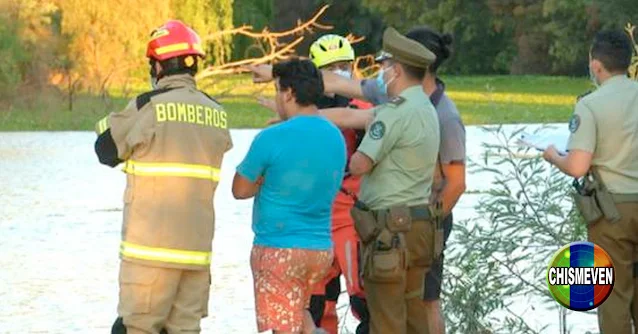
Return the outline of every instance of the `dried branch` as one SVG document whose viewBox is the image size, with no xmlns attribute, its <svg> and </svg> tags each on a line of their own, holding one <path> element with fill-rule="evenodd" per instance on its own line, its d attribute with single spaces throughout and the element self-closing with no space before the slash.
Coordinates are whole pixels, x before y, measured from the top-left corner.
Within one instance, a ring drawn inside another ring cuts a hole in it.
<svg viewBox="0 0 638 334">
<path fill-rule="evenodd" d="M 217 74 L 225 74 L 247 72 L 241 66 L 252 64 L 254 65 L 261 64 L 277 59 L 286 59 L 291 54 L 293 50 L 303 39 L 303 37 L 299 37 L 294 41 L 276 52 L 259 58 L 252 58 L 233 62 L 214 67 L 210 67 L 204 70 L 198 75 L 198 79 L 202 79 Z"/>
<path fill-rule="evenodd" d="M 219 31 L 209 35 L 204 38 L 205 41 L 217 38 L 221 36 L 230 34 L 231 35 L 238 34 L 257 39 L 276 39 L 293 35 L 306 31 L 314 27 L 323 30 L 328 30 L 333 29 L 333 26 L 321 24 L 317 22 L 327 9 L 328 9 L 329 5 L 324 5 L 314 16 L 304 23 L 298 20 L 296 27 L 290 30 L 279 32 L 270 32 L 266 26 L 260 33 L 253 32 L 253 26 L 245 25 L 235 29 Z"/>
<path fill-rule="evenodd" d="M 355 44 L 361 42 L 365 40 L 365 36 L 363 36 L 357 37 L 350 33 L 346 36 L 346 38 L 351 44 Z"/>
<path fill-rule="evenodd" d="M 303 41 L 304 36 L 300 36 L 294 41 L 285 45 L 280 42 L 279 39 L 290 36 L 308 33 L 313 33 L 314 29 L 323 30 L 329 30 L 334 27 L 317 22 L 329 7 L 329 5 L 324 5 L 310 19 L 305 22 L 298 20 L 296 27 L 292 29 L 280 32 L 271 32 L 267 26 L 260 32 L 254 32 L 252 26 L 246 25 L 233 29 L 221 31 L 215 33 L 207 36 L 205 40 L 217 38 L 223 35 L 233 35 L 237 34 L 249 37 L 256 40 L 254 44 L 247 49 L 250 50 L 259 50 L 264 56 L 241 60 L 207 68 L 198 77 L 203 78 L 218 74 L 232 74 L 245 72 L 240 66 L 251 64 L 261 64 L 273 61 L 284 60 L 288 59 L 293 53 L 293 49 Z M 359 37 L 349 34 L 347 37 L 351 43 L 357 43 L 363 41 L 366 37 Z"/>
<path fill-rule="evenodd" d="M 633 79 L 638 80 L 638 44 L 635 39 L 634 32 L 636 28 L 637 27 L 629 23 L 628 22 L 625 28 L 626 31 L 630 37 L 633 43 L 634 49 L 634 56 L 632 57 L 632 61 L 629 70 L 629 74 Z"/>
<path fill-rule="evenodd" d="M 221 74 L 233 74 L 245 72 L 242 66 L 252 64 L 252 65 L 261 64 L 274 61 L 287 60 L 294 52 L 294 48 L 300 44 L 304 39 L 304 34 L 309 33 L 313 33 L 314 29 L 323 30 L 329 30 L 334 27 L 322 24 L 318 22 L 319 18 L 323 15 L 329 6 L 325 5 L 311 18 L 305 22 L 298 20 L 296 27 L 292 29 L 280 32 L 271 32 L 267 26 L 260 32 L 254 32 L 252 26 L 246 25 L 233 29 L 221 31 L 210 35 L 204 39 L 207 40 L 218 38 L 223 35 L 233 35 L 237 34 L 249 37 L 255 39 L 255 43 L 247 49 L 260 51 L 263 56 L 245 59 L 206 68 L 198 76 L 199 79 Z M 295 35 L 301 35 L 291 43 L 285 44 L 281 43 L 279 39 Z M 353 40 L 357 41 L 363 39 L 352 36 L 348 36 Z"/>
<path fill-rule="evenodd" d="M 354 62 L 353 66 L 355 70 L 357 77 L 361 78 L 365 78 L 375 74 L 380 68 L 380 65 L 376 64 L 374 55 L 367 55 L 365 56 L 357 57 Z M 363 68 L 362 63 L 368 65 Z"/>
</svg>

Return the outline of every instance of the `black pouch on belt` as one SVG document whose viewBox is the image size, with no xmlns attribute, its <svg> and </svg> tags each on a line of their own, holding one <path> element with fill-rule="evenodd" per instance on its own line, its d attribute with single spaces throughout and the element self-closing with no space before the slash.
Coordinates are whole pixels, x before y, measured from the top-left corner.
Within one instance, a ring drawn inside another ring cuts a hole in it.
<svg viewBox="0 0 638 334">
<path fill-rule="evenodd" d="M 389 230 L 384 228 L 375 242 L 366 246 L 368 254 L 365 258 L 365 262 L 364 277 L 374 282 L 381 283 L 390 283 L 399 282 L 405 277 L 408 259 L 408 253 L 406 248 L 400 244 L 400 236 L 397 234 L 392 235 L 389 241 L 382 241 L 384 234 L 391 235 Z"/>
<path fill-rule="evenodd" d="M 592 167 L 590 173 L 591 177 L 593 177 L 594 182 L 596 186 L 594 196 L 602 213 L 607 220 L 611 222 L 615 222 L 621 219 L 620 213 L 618 210 L 612 194 L 608 190 L 603 181 L 596 167 Z"/>
<path fill-rule="evenodd" d="M 395 233 L 405 233 L 411 230 L 412 221 L 412 217 L 410 208 L 406 205 L 399 205 L 388 208 L 389 209 L 379 213 L 378 215 L 379 223 L 386 226 L 390 232 Z"/>
<path fill-rule="evenodd" d="M 355 229 L 360 239 L 363 244 L 367 244 L 378 236 L 381 230 L 381 228 L 377 222 L 375 215 L 372 211 L 361 207 L 356 206 L 351 209 L 351 215 L 354 221 Z"/>
<path fill-rule="evenodd" d="M 576 192 L 572 194 L 575 204 L 578 210 L 583 218 L 587 224 L 591 224 L 596 222 L 601 219 L 603 215 L 593 194 L 591 195 L 583 195 Z"/>
<path fill-rule="evenodd" d="M 597 185 L 592 177 L 588 174 L 583 178 L 581 183 L 578 179 L 574 179 L 572 185 L 576 191 L 572 195 L 576 207 L 587 224 L 592 224 L 602 218 L 603 214 L 599 207 L 594 195 Z"/>
</svg>

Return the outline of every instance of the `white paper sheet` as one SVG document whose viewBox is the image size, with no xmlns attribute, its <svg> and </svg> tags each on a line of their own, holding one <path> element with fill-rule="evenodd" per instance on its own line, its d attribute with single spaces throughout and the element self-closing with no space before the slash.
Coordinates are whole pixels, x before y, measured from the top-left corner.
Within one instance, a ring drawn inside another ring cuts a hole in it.
<svg viewBox="0 0 638 334">
<path fill-rule="evenodd" d="M 550 145 L 554 145 L 561 156 L 567 154 L 567 146 L 569 138 L 569 132 L 564 130 L 565 131 L 542 131 L 536 134 L 532 134 L 524 132 L 520 134 L 517 142 L 519 145 L 534 148 L 541 152 L 548 148 Z"/>
</svg>

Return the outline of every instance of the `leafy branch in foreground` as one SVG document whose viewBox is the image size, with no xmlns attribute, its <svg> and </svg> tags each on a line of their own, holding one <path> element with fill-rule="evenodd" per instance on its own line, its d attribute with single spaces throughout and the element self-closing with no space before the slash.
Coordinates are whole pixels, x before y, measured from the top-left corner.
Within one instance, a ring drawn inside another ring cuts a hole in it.
<svg viewBox="0 0 638 334">
<path fill-rule="evenodd" d="M 493 140 L 483 144 L 484 153 L 480 161 L 470 161 L 470 173 L 480 173 L 482 179 L 490 184 L 489 189 L 480 193 L 475 210 L 475 219 L 456 223 L 446 254 L 446 270 L 444 284 L 444 308 L 450 333 L 540 333 L 548 326 L 548 321 L 541 325 L 530 323 L 524 314 L 525 301 L 534 300 L 537 305 L 546 305 L 557 312 L 557 317 L 565 319 L 565 314 L 560 312 L 547 289 L 545 275 L 548 262 L 555 251 L 573 241 L 586 239 L 586 227 L 581 221 L 570 196 L 570 179 L 545 163 L 540 156 L 532 156 L 529 152 L 514 145 L 516 138 L 525 128 L 507 131 L 500 127 L 483 128 Z M 561 333 L 567 333 L 567 321 L 561 321 Z"/>
</svg>

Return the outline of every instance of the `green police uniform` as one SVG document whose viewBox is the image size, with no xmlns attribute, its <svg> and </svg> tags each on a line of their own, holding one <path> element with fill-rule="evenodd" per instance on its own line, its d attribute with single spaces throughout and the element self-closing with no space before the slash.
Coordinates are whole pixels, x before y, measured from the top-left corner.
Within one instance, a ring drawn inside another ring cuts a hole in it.
<svg viewBox="0 0 638 334">
<path fill-rule="evenodd" d="M 615 269 L 615 281 L 612 294 L 598 309 L 599 324 L 601 332 L 619 334 L 632 333 L 631 316 L 631 304 L 634 297 L 634 289 L 638 288 L 633 277 L 634 269 L 635 253 L 638 248 L 638 84 L 622 74 L 606 80 L 599 89 L 580 100 L 570 121 L 569 128 L 572 133 L 568 145 L 568 150 L 580 150 L 592 153 L 592 169 L 597 171 L 603 184 L 611 194 L 621 218 L 613 223 L 604 217 L 588 226 L 588 240 L 599 245 L 609 253 Z"/>
<path fill-rule="evenodd" d="M 374 167 L 362 180 L 360 199 L 375 213 L 377 225 L 381 227 L 381 234 L 365 244 L 364 257 L 364 284 L 370 315 L 370 333 L 422 333 L 427 331 L 426 315 L 422 302 L 424 276 L 428 267 L 436 256 L 434 237 L 438 228 L 429 216 L 428 199 L 430 194 L 440 141 L 439 124 L 436 110 L 419 84 L 406 89 L 387 103 L 374 109 L 375 117 L 358 149 L 373 161 Z M 402 36 L 391 27 L 384 35 L 384 51 L 389 52 L 397 62 L 414 66 L 425 67 L 434 59 L 434 55 L 421 45 Z M 410 227 L 396 227 L 406 220 L 392 220 L 395 212 L 402 211 L 411 223 Z"/>
</svg>

